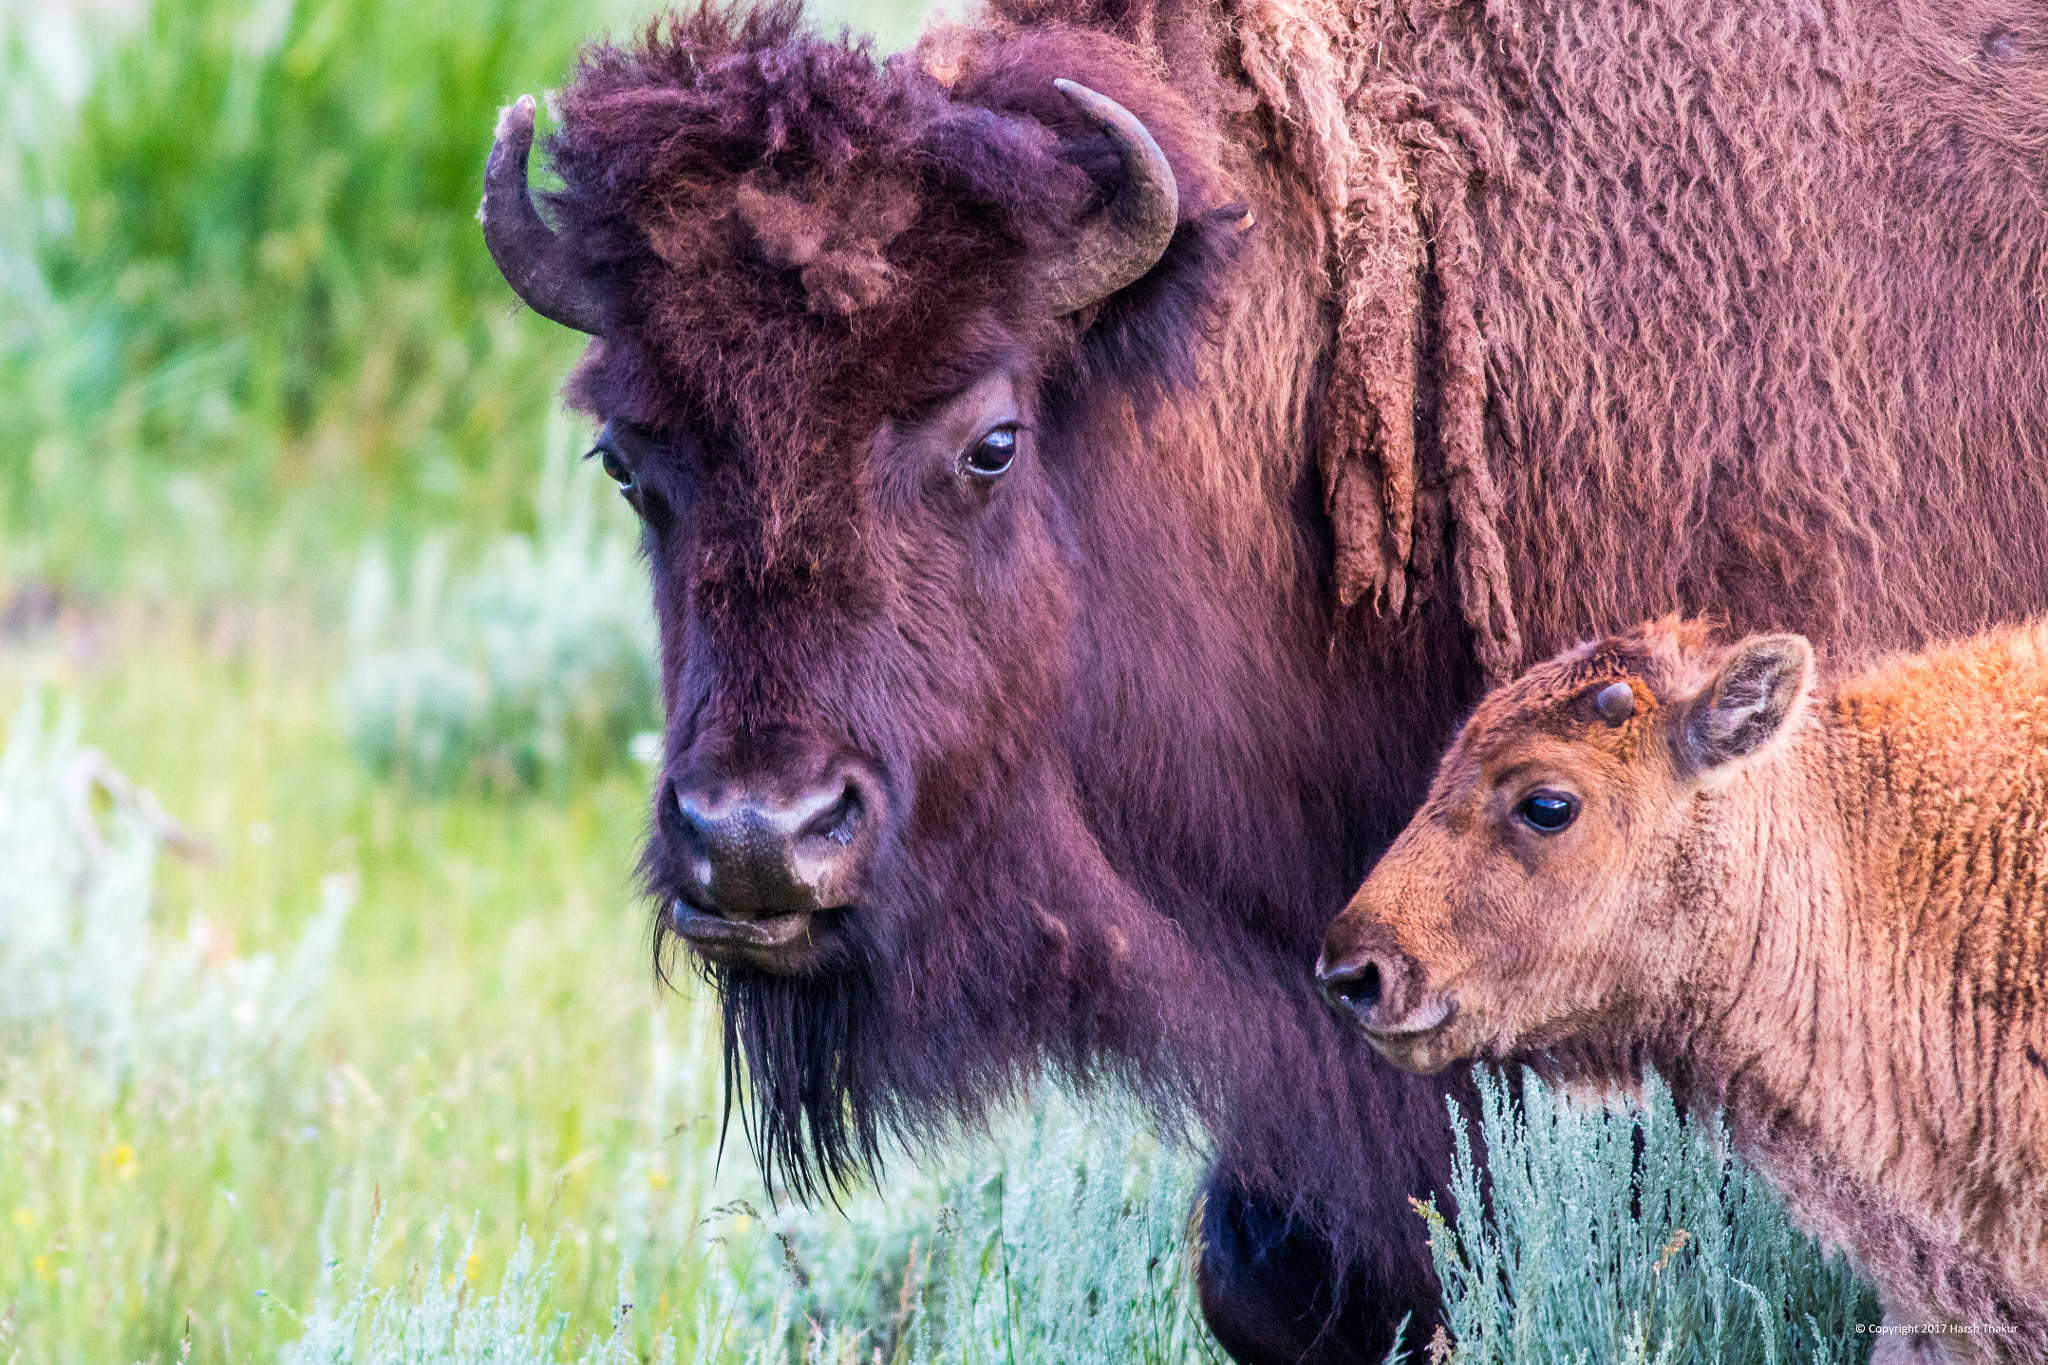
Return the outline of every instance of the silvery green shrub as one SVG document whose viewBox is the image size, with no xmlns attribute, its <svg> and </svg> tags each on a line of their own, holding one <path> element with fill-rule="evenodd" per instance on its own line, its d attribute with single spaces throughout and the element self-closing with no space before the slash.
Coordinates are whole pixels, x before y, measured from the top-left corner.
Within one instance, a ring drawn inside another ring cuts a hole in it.
<svg viewBox="0 0 2048 1365">
<path fill-rule="evenodd" d="M 1044 1362 L 1048 1365 L 1194 1365 L 1223 1359 L 1199 1321 L 1193 1290 L 1189 1208 L 1196 1170 L 1186 1157 L 1147 1138 L 1126 1113 L 1091 1121 L 1056 1096 L 1037 1114 L 1023 1116 L 956 1154 L 941 1172 L 907 1173 L 884 1189 L 853 1194 L 838 1208 L 747 1208 L 747 1217 L 766 1231 L 731 1237 L 735 1204 L 690 1217 L 694 1244 L 660 1257 L 671 1273 L 685 1260 L 709 1259 L 700 1296 L 676 1314 L 693 1342 L 692 1365 L 973 1365 L 977 1362 Z M 524 1240 L 497 1295 L 471 1299 L 441 1266 L 437 1241 L 433 1271 L 382 1291 L 362 1279 L 346 1301 L 322 1300 L 285 1365 L 459 1365 L 571 1358 L 606 1365 L 632 1360 L 621 1325 L 630 1311 L 632 1268 L 622 1266 L 619 1321 L 571 1328 L 546 1305 L 548 1270 Z"/>
<path fill-rule="evenodd" d="M 941 1170 L 896 1172 L 883 1190 L 855 1192 L 838 1209 L 785 1206 L 767 1214 L 768 1236 L 753 1264 L 729 1267 L 720 1310 L 752 1340 L 782 1342 L 791 1362 L 836 1340 L 856 1342 L 863 1360 L 879 1349 L 884 1360 L 950 1365 L 1017 1360 L 1073 1365 L 1095 1362 L 1171 1365 L 1221 1358 L 1201 1324 L 1193 1292 L 1189 1211 L 1198 1172 L 1187 1156 L 1148 1137 L 1132 1112 L 1116 1105 L 1089 1119 L 1074 1102 L 1053 1092 L 1038 1107 L 957 1153 Z"/>
<path fill-rule="evenodd" d="M 186 838 L 148 794 L 127 781 L 105 756 L 81 744 L 79 712 L 69 708 L 53 726 L 46 721 L 40 696 L 32 693 L 15 716 L 0 754 L 0 976 L 0 1027 L 16 1039 L 53 1029 L 112 1080 L 133 1067 L 173 1067 L 192 1075 L 218 1071 L 241 1059 L 296 1048 L 310 1020 L 310 1003 L 323 984 L 354 894 L 351 883 L 336 876 L 322 884 L 322 903 L 290 958 L 281 963 L 269 954 L 208 963 L 206 925 L 196 918 L 183 940 L 163 933 L 153 913 L 156 867 L 164 844 Z"/>
<path fill-rule="evenodd" d="M 1070 1106 L 1057 1104 L 1016 1129 L 1002 1142 L 1002 1158 L 992 1171 L 957 1183 L 939 1213 L 927 1313 L 918 1325 L 916 1358 L 937 1365 L 978 1365 L 1027 1360 L 1055 1365 L 1131 1362 L 1135 1365 L 1171 1365 L 1224 1359 L 1200 1320 L 1193 1283 L 1194 1240 L 1189 1211 L 1199 1170 L 1181 1151 L 1153 1142 L 1128 1112 L 1087 1123 Z"/>
<path fill-rule="evenodd" d="M 348 1300 L 320 1305 L 308 1318 L 306 1335 L 283 1353 L 283 1365 L 559 1365 L 568 1328 L 567 1316 L 549 1311 L 552 1257 L 535 1264 L 534 1246 L 524 1233 L 495 1294 L 473 1295 L 460 1269 L 470 1258 L 467 1244 L 451 1270 L 442 1257 L 447 1229 L 444 1221 L 428 1262 L 411 1292 L 381 1291 L 371 1286 L 365 1269 Z M 611 1331 L 592 1335 L 576 1359 L 577 1365 L 643 1365 L 624 1331 L 627 1308 Z M 674 1365 L 674 1339 L 665 1337 L 658 1346 L 653 1365 Z"/>
<path fill-rule="evenodd" d="M 537 535 L 501 538 L 474 573 L 450 582 L 446 542 L 428 541 L 414 557 L 403 605 L 393 571 L 381 551 L 370 549 L 360 558 L 349 601 L 349 666 L 336 692 L 345 727 L 358 754 L 373 768 L 437 789 L 473 780 L 506 788 L 624 761 L 634 736 L 660 727 L 657 652 L 646 574 L 637 562 L 637 522 L 607 481 L 577 460 L 576 424 L 558 412 L 552 420 L 537 503 Z"/>
<path fill-rule="evenodd" d="M 1651 1075 L 1637 1104 L 1615 1096 L 1594 1107 L 1570 1101 L 1532 1077 L 1521 1081 L 1518 1100 L 1508 1081 L 1490 1071 L 1481 1073 L 1481 1125 L 1487 1153 L 1485 1196 L 1464 1123 L 1452 1104 L 1458 1137 L 1452 1193 L 1462 1213 L 1454 1230 L 1431 1208 L 1422 1210 L 1455 1344 L 1447 1358 L 1461 1365 L 1564 1365 L 1568 1362 L 1653 1362 L 1657 1365 L 1761 1365 L 1860 1362 L 1867 1348 L 1853 1325 L 1875 1320 L 1875 1298 L 1839 1254 L 1829 1256 L 1796 1226 L 1767 1185 L 1730 1153 L 1718 1121 L 1681 1118 L 1665 1085 Z"/>
</svg>

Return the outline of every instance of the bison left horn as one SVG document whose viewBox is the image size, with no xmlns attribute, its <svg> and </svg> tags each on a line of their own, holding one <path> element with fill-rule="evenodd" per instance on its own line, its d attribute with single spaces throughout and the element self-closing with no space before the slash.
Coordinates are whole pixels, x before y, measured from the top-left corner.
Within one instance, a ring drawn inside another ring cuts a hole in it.
<svg viewBox="0 0 2048 1365">
<path fill-rule="evenodd" d="M 1057 317 L 1077 311 L 1120 291 L 1147 273 L 1164 255 L 1178 223 L 1178 188 L 1171 166 L 1143 123 L 1119 104 L 1096 91 L 1067 80 L 1055 80 L 1054 85 L 1082 117 L 1116 145 L 1125 181 L 1110 203 L 1083 225 L 1079 242 L 1048 272 L 1047 287 L 1051 312 Z"/>
<path fill-rule="evenodd" d="M 484 197 L 478 214 L 492 258 L 516 294 L 538 314 L 574 330 L 597 336 L 602 332 L 603 312 L 595 292 L 575 272 L 555 233 L 543 221 L 529 196 L 528 161 L 534 134 L 535 100 L 528 94 L 501 110 L 486 170 Z"/>
</svg>

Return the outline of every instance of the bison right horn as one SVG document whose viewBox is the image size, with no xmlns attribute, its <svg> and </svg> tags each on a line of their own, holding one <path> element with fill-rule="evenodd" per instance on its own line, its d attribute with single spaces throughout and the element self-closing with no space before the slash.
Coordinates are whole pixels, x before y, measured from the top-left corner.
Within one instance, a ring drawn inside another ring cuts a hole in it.
<svg viewBox="0 0 2048 1365">
<path fill-rule="evenodd" d="M 1178 223 L 1178 188 L 1171 166 L 1143 123 L 1118 103 L 1074 81 L 1055 80 L 1054 85 L 1080 115 L 1115 144 L 1124 170 L 1124 182 L 1110 203 L 1083 225 L 1081 238 L 1068 255 L 1049 269 L 1047 285 L 1051 312 L 1057 317 L 1078 311 L 1119 291 L 1146 274 L 1164 255 Z"/>
<path fill-rule="evenodd" d="M 532 201 L 528 185 L 528 161 L 534 134 L 535 100 L 527 94 L 501 111 L 486 169 L 485 188 L 479 217 L 492 258 L 516 294 L 535 312 L 569 328 L 592 335 L 602 334 L 603 312 L 595 292 L 575 274 L 558 238 L 541 218 Z"/>
</svg>

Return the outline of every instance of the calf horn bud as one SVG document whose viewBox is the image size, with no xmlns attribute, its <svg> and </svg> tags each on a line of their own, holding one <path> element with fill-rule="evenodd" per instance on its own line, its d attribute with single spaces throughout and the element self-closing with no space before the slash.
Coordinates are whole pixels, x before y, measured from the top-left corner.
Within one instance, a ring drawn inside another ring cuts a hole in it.
<svg viewBox="0 0 2048 1365">
<path fill-rule="evenodd" d="M 513 290 L 534 312 L 572 329 L 592 335 L 602 334 L 603 312 L 595 292 L 577 276 L 557 237 L 541 218 L 531 199 L 528 184 L 528 161 L 534 134 L 535 100 L 528 94 L 501 110 L 487 167 L 483 200 L 478 215 L 491 256 Z"/>
<path fill-rule="evenodd" d="M 1125 181 L 1109 204 L 1083 224 L 1080 239 L 1069 253 L 1048 270 L 1047 290 L 1051 313 L 1060 317 L 1096 303 L 1141 278 L 1164 256 L 1178 222 L 1178 185 L 1163 152 L 1142 122 L 1116 102 L 1087 87 L 1062 79 L 1053 83 L 1078 113 L 1116 145 Z"/>
<path fill-rule="evenodd" d="M 1635 708 L 1635 695 L 1632 686 L 1627 681 L 1617 681 L 1602 688 L 1595 698 L 1595 707 L 1600 717 L 1610 725 L 1618 726 L 1625 722 L 1633 715 Z"/>
</svg>

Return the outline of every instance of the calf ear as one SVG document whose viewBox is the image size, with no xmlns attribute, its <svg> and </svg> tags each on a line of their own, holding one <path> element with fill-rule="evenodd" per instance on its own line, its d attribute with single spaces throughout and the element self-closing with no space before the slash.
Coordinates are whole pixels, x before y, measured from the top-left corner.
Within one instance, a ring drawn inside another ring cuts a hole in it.
<svg viewBox="0 0 2048 1365">
<path fill-rule="evenodd" d="M 1793 635 L 1774 635 L 1747 638 L 1731 649 L 1714 678 L 1687 706 L 1681 725 L 1680 748 L 1687 767 L 1698 774 L 1763 752 L 1786 732 L 1811 686 L 1813 675 L 1812 651 L 1807 639 Z"/>
</svg>

